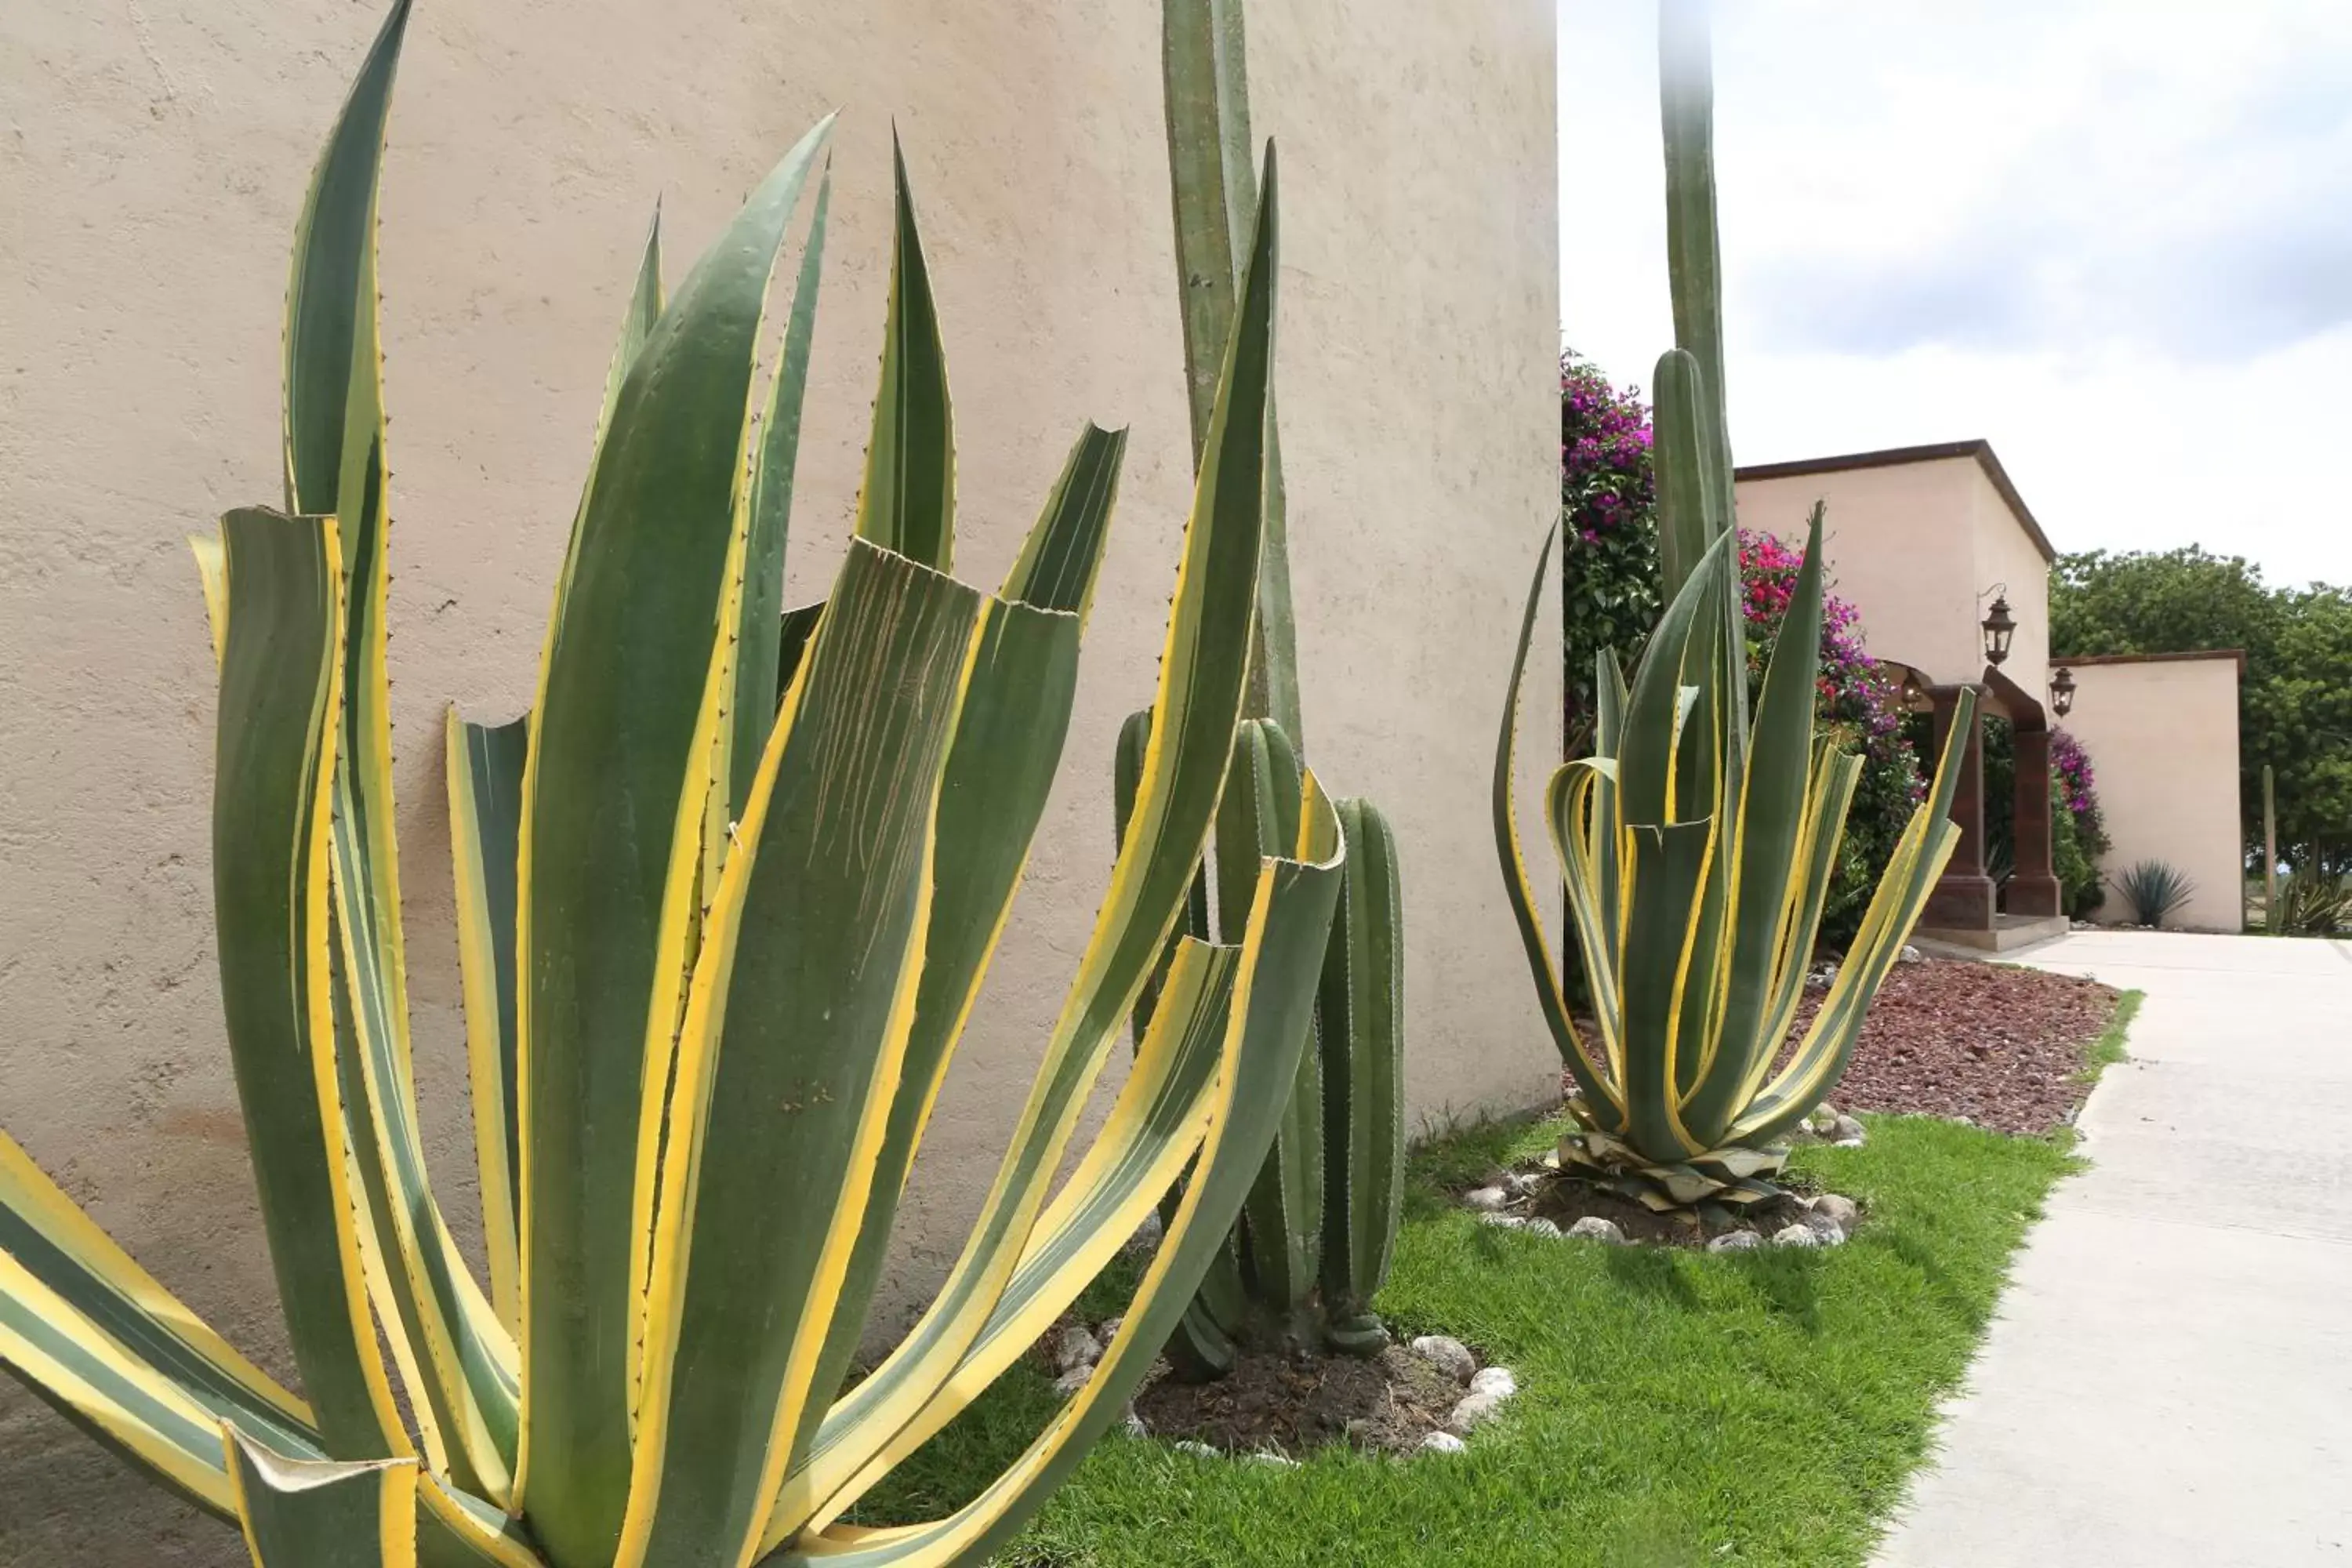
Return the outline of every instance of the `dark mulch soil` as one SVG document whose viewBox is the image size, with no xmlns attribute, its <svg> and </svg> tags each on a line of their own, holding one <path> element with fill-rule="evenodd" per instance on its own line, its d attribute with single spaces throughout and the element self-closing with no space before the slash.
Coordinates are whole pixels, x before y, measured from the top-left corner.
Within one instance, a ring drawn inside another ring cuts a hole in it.
<svg viewBox="0 0 2352 1568">
<path fill-rule="evenodd" d="M 1871 1005 L 1851 1063 L 1831 1100 L 1840 1109 L 1959 1117 L 2011 1134 L 2042 1135 L 2070 1121 L 2090 1087 L 2084 1078 L 2086 1047 L 2104 1031 L 2118 994 L 2114 989 L 2091 981 L 2039 971 L 1978 963 L 1930 959 L 1895 966 Z M 1810 989 L 1799 1016 L 1799 1032 L 1809 1024 L 1825 992 Z"/>
<path fill-rule="evenodd" d="M 1658 1212 L 1580 1177 L 1561 1174 L 1548 1182 L 1523 1208 L 1515 1206 L 1510 1212 L 1550 1219 L 1564 1231 L 1580 1218 L 1595 1216 L 1614 1222 L 1631 1243 L 1646 1246 L 1703 1247 L 1713 1237 L 1737 1230 L 1751 1230 L 1769 1239 L 1775 1233 L 1802 1219 L 1805 1209 L 1795 1190 L 1804 1184 L 1791 1173 L 1775 1180 L 1791 1190 L 1792 1196 L 1768 1200 L 1740 1208 L 1712 1205 L 1706 1219 L 1695 1210 Z"/>
<path fill-rule="evenodd" d="M 1381 1451 L 1410 1452 L 1432 1431 L 1442 1427 L 1465 1390 L 1451 1378 L 1397 1345 L 1372 1358 L 1299 1353 L 1244 1355 L 1228 1376 L 1202 1384 L 1160 1377 L 1136 1397 L 1135 1408 L 1154 1437 L 1193 1440 L 1233 1453 L 1277 1450 L 1290 1455 L 1339 1441 Z"/>
</svg>

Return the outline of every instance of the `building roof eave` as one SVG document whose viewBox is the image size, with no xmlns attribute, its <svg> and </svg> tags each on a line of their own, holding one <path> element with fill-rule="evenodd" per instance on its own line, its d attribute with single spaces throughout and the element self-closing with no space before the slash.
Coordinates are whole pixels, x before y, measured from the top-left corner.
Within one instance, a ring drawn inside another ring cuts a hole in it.
<svg viewBox="0 0 2352 1568">
<path fill-rule="evenodd" d="M 2056 552 L 1985 438 L 1890 448 L 1783 462 L 1742 466 L 1735 469 L 1735 480 L 1767 479 L 1960 458 L 1973 458 L 1997 490 L 2045 563 L 2055 563 Z"/>
</svg>

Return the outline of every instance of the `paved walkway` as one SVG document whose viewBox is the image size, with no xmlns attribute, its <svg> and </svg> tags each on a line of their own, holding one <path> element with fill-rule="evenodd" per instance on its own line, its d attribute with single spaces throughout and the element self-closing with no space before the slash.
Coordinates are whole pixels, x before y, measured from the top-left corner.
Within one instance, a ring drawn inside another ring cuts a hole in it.
<svg viewBox="0 0 2352 1568">
<path fill-rule="evenodd" d="M 1884 1568 L 2285 1568 L 2305 1563 L 2352 1568 L 2352 942 L 2085 931 L 2030 951 L 2023 962 L 2147 993 L 2128 1042 L 2132 1061 L 2109 1070 L 2081 1119 L 2091 1169 L 2062 1184 L 2026 1244 L 1965 1390 L 1945 1411 L 1940 1454 L 1915 1479 L 1910 1500 L 1876 1561 Z"/>
</svg>

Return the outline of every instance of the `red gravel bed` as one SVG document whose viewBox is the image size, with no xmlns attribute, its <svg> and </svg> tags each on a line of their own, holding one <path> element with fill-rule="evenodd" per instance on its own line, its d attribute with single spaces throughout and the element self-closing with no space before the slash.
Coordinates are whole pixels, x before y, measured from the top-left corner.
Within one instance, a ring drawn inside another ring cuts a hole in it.
<svg viewBox="0 0 2352 1568">
<path fill-rule="evenodd" d="M 1873 1002 L 1844 1078 L 1829 1098 L 1838 1109 L 1965 1117 L 1978 1124 L 2012 1134 L 2042 1134 L 2069 1121 L 2090 1087 L 2082 1079 L 2086 1050 L 2107 1024 L 2118 993 L 2095 982 L 2039 971 L 1967 962 L 1931 959 L 1895 966 Z M 1800 1014 L 1799 1031 L 1808 1024 L 1825 993 L 1810 989 Z"/>
</svg>

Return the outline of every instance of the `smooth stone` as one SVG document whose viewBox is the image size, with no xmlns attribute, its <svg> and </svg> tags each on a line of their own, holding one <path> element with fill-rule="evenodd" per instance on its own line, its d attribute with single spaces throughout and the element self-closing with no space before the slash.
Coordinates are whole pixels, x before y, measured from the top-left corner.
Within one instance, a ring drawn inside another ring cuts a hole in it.
<svg viewBox="0 0 2352 1568">
<path fill-rule="evenodd" d="M 1748 1230 L 1734 1230 L 1715 1237 L 1706 1243 L 1706 1250 L 1710 1252 L 1726 1252 L 1756 1249 L 1763 1245 L 1762 1239 L 1756 1232 Z"/>
<path fill-rule="evenodd" d="M 1097 1327 L 1095 1336 L 1100 1345 L 1107 1350 L 1123 1325 L 1123 1317 L 1114 1317 L 1106 1320 Z"/>
<path fill-rule="evenodd" d="M 1565 1233 L 1569 1237 L 1589 1239 L 1614 1246 L 1627 1245 L 1627 1239 L 1620 1226 L 1614 1222 L 1600 1216 L 1588 1215 L 1575 1221 Z"/>
<path fill-rule="evenodd" d="M 1529 1223 L 1525 1217 L 1498 1212 L 1488 1212 L 1480 1214 L 1481 1223 L 1504 1228 L 1524 1228 Z"/>
<path fill-rule="evenodd" d="M 1836 1223 L 1841 1229 L 1851 1233 L 1859 1217 L 1858 1205 L 1850 1198 L 1837 1194 L 1823 1194 L 1813 1198 L 1809 1206 L 1809 1213 L 1826 1216 Z"/>
<path fill-rule="evenodd" d="M 1564 1234 L 1557 1223 L 1548 1218 L 1537 1217 L 1529 1220 L 1525 1227 L 1529 1234 L 1549 1238 L 1559 1238 Z"/>
<path fill-rule="evenodd" d="M 1094 1367 L 1088 1364 L 1071 1368 L 1059 1374 L 1054 1384 L 1056 1394 L 1066 1397 L 1074 1395 L 1082 1390 L 1089 1380 Z"/>
<path fill-rule="evenodd" d="M 1827 1247 L 1843 1246 L 1847 1238 L 1843 1226 L 1833 1217 L 1824 1213 L 1809 1210 L 1799 1222 L 1813 1233 L 1819 1244 Z"/>
<path fill-rule="evenodd" d="M 1425 1435 L 1419 1447 L 1422 1451 L 1444 1454 L 1457 1454 L 1466 1451 L 1466 1445 L 1460 1436 L 1445 1431 L 1433 1431 Z"/>
<path fill-rule="evenodd" d="M 1792 1223 L 1775 1234 L 1771 1238 L 1771 1245 L 1777 1247 L 1815 1248 L 1822 1245 L 1821 1237 L 1813 1229 L 1801 1223 Z"/>
<path fill-rule="evenodd" d="M 1298 1461 L 1282 1454 L 1271 1451 L 1254 1451 L 1244 1457 L 1248 1462 L 1277 1468 L 1297 1468 Z"/>
<path fill-rule="evenodd" d="M 1466 1436 L 1471 1430 L 1497 1415 L 1505 1403 L 1504 1397 L 1492 1393 L 1472 1393 L 1465 1394 L 1454 1407 L 1446 1422 L 1447 1429 L 1458 1436 Z"/>
<path fill-rule="evenodd" d="M 1147 1255 L 1155 1252 L 1163 1236 L 1164 1224 L 1157 1210 L 1147 1215 L 1124 1246 L 1124 1250 L 1131 1254 Z"/>
<path fill-rule="evenodd" d="M 1864 1137 L 1837 1138 L 1832 1142 L 1832 1147 L 1857 1149 L 1867 1146 Z"/>
<path fill-rule="evenodd" d="M 1473 1189 L 1464 1194 L 1462 1201 L 1465 1206 L 1476 1211 L 1487 1213 L 1500 1212 L 1508 1200 L 1508 1194 L 1502 1186 L 1490 1185 Z"/>
<path fill-rule="evenodd" d="M 1866 1128 L 1852 1116 L 1841 1115 L 1834 1120 L 1830 1135 L 1837 1142 L 1842 1143 L 1850 1140 L 1859 1143 L 1866 1139 Z"/>
<path fill-rule="evenodd" d="M 1149 1436 L 1149 1427 L 1130 1403 L 1124 1413 L 1123 1425 L 1126 1434 L 1131 1437 L 1141 1438 Z"/>
<path fill-rule="evenodd" d="M 1467 1384 L 1476 1370 L 1475 1358 L 1466 1346 L 1454 1337 L 1440 1335 L 1424 1335 L 1414 1338 L 1409 1344 L 1409 1351 L 1459 1384 Z"/>
<path fill-rule="evenodd" d="M 1924 962 L 1924 953 L 1915 945 L 1906 944 L 1899 950 L 1898 962 L 1904 963 L 1916 963 Z"/>
<path fill-rule="evenodd" d="M 1507 1400 L 1519 1391 L 1515 1375 L 1508 1368 L 1498 1365 L 1492 1365 L 1476 1372 L 1470 1380 L 1469 1390 L 1471 1394 L 1491 1394 Z"/>
<path fill-rule="evenodd" d="M 1100 1360 L 1104 1346 L 1083 1326 L 1072 1325 L 1064 1329 L 1056 1339 L 1053 1352 L 1054 1363 L 1065 1373 L 1092 1365 Z"/>
<path fill-rule="evenodd" d="M 1223 1457 L 1219 1450 L 1208 1445 L 1193 1440 L 1181 1440 L 1172 1445 L 1175 1451 L 1206 1458 L 1216 1459 Z"/>
<path fill-rule="evenodd" d="M 1547 1180 L 1547 1173 L 1510 1173 L 1502 1184 L 1512 1195 L 1522 1197 L 1532 1196 L 1540 1191 Z"/>
</svg>

